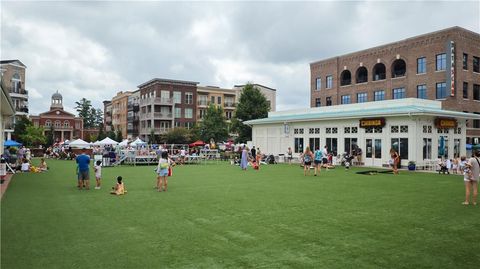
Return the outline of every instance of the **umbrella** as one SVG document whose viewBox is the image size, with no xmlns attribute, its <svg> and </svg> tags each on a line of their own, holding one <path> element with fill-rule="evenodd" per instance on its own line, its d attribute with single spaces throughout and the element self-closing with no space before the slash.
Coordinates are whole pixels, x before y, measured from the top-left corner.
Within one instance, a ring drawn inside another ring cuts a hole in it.
<svg viewBox="0 0 480 269">
<path fill-rule="evenodd" d="M 84 148 L 89 147 L 90 147 L 90 143 L 87 142 L 81 139 L 78 139 L 73 141 L 68 145 L 71 147 L 81 148 L 86 147 Z"/>
<path fill-rule="evenodd" d="M 21 146 L 22 144 L 16 141 L 12 140 L 7 140 L 4 142 L 4 146 Z"/>
<path fill-rule="evenodd" d="M 191 147 L 202 146 L 206 144 L 202 141 L 201 140 L 197 140 L 199 141 L 195 141 L 195 142 L 188 145 Z"/>
<path fill-rule="evenodd" d="M 445 139 L 442 135 L 439 142 L 439 144 L 438 155 L 443 156 L 445 155 Z"/>
</svg>

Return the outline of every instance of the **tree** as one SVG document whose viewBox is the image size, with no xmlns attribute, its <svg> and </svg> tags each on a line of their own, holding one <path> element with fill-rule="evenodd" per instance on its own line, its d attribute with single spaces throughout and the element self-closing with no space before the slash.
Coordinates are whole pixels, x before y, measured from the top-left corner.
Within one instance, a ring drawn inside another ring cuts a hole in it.
<svg viewBox="0 0 480 269">
<path fill-rule="evenodd" d="M 165 142 L 169 144 L 187 144 L 190 140 L 190 133 L 188 129 L 182 128 L 176 128 L 172 129 L 164 135 Z"/>
<path fill-rule="evenodd" d="M 53 145 L 55 141 L 54 140 L 54 126 L 52 125 L 51 124 L 50 129 L 46 137 L 46 146 L 49 147 Z"/>
<path fill-rule="evenodd" d="M 26 131 L 27 127 L 32 125 L 32 122 L 25 116 L 21 116 L 19 120 L 17 120 L 14 127 L 14 131 L 13 135 L 14 139 L 21 140 L 22 138 L 20 137 L 26 133 Z"/>
<path fill-rule="evenodd" d="M 108 131 L 106 136 L 114 140 L 116 139 L 116 135 L 114 127 L 112 126 L 110 131 Z"/>
<path fill-rule="evenodd" d="M 232 130 L 238 133 L 237 142 L 244 142 L 248 141 L 252 139 L 252 131 L 250 126 L 244 124 L 245 121 L 268 117 L 269 105 L 267 100 L 263 94 L 256 88 L 252 84 L 248 84 L 244 86 L 244 87 L 240 96 L 238 105 L 233 117 L 232 122 Z"/>
<path fill-rule="evenodd" d="M 202 121 L 198 125 L 199 133 L 202 140 L 206 141 L 210 141 L 210 139 L 214 139 L 216 141 L 222 141 L 228 138 L 228 125 L 227 125 L 223 109 L 222 107 L 218 107 L 212 104 L 210 104 L 206 111 L 205 115 Z"/>
<path fill-rule="evenodd" d="M 122 130 L 117 130 L 116 137 L 116 141 L 120 142 L 123 141 L 123 135 L 121 131 Z"/>
<path fill-rule="evenodd" d="M 104 127 L 103 123 L 100 123 L 99 128 L 98 126 L 99 132 L 96 139 L 97 140 L 99 141 L 104 139 L 105 137 L 106 139 L 106 135 L 104 131 Z"/>
<path fill-rule="evenodd" d="M 28 147 L 33 146 L 37 146 L 41 144 L 45 144 L 47 139 L 46 138 L 44 134 L 44 130 L 43 127 L 36 127 L 31 125 L 26 128 L 26 132 L 20 136 L 22 140 L 23 143 Z"/>
<path fill-rule="evenodd" d="M 91 116 L 93 120 L 93 124 L 92 127 L 100 127 L 98 126 L 103 125 L 103 113 L 101 109 L 97 109 L 93 108 L 91 110 Z"/>
<path fill-rule="evenodd" d="M 158 135 L 156 135 L 153 128 L 151 130 L 150 128 L 150 133 L 148 141 L 150 144 L 154 144 L 158 143 L 159 139 Z"/>
<path fill-rule="evenodd" d="M 94 108 L 92 108 L 91 101 L 86 99 L 87 98 L 83 98 L 79 101 L 75 102 L 76 106 L 75 108 L 78 113 L 78 116 L 82 118 L 83 120 L 83 124 L 84 128 L 88 128 L 92 127 L 93 124 L 92 109 L 94 110 Z"/>
</svg>

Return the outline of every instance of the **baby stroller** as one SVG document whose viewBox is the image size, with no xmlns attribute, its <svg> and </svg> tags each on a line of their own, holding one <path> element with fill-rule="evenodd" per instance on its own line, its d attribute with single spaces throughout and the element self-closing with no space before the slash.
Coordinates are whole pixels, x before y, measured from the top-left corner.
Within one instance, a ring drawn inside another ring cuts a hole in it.
<svg viewBox="0 0 480 269">
<path fill-rule="evenodd" d="M 341 164 L 347 169 L 351 166 L 353 158 L 355 157 L 351 155 L 346 152 L 342 154 Z"/>
<path fill-rule="evenodd" d="M 276 163 L 274 155 L 269 155 L 265 157 L 262 161 L 263 162 L 266 164 L 276 164 L 277 162 Z"/>
</svg>

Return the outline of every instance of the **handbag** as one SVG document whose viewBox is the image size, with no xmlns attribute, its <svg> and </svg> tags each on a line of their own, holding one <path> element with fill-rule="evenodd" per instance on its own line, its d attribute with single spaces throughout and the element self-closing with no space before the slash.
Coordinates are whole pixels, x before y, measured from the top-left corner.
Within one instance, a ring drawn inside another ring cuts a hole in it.
<svg viewBox="0 0 480 269">
<path fill-rule="evenodd" d="M 172 176 L 173 172 L 172 168 L 170 166 L 168 169 L 168 175 L 169 177 Z"/>
</svg>

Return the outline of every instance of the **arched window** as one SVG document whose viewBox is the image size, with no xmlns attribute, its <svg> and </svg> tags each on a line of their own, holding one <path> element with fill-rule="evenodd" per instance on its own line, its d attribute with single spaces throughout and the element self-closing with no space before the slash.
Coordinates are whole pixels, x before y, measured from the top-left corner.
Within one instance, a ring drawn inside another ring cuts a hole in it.
<svg viewBox="0 0 480 269">
<path fill-rule="evenodd" d="M 50 120 L 46 120 L 45 122 L 45 126 L 47 127 L 51 127 L 51 121 Z"/>
<path fill-rule="evenodd" d="M 373 81 L 382 80 L 386 79 L 386 68 L 384 64 L 382 63 L 377 63 L 373 68 Z"/>
<path fill-rule="evenodd" d="M 65 120 L 63 124 L 64 129 L 65 128 L 68 128 L 69 126 L 69 121 Z"/>
<path fill-rule="evenodd" d="M 392 64 L 392 78 L 401 77 L 405 76 L 406 72 L 406 64 L 404 60 L 402 59 L 396 59 Z"/>
<path fill-rule="evenodd" d="M 54 124 L 54 125 L 56 128 L 60 128 L 61 126 L 61 122 L 58 120 L 56 120 Z"/>
<path fill-rule="evenodd" d="M 341 80 L 340 83 L 341 86 L 350 85 L 351 83 L 351 72 L 349 70 L 345 70 L 341 73 L 340 80 Z"/>
<path fill-rule="evenodd" d="M 368 72 L 367 68 L 362 66 L 363 67 L 359 67 L 356 72 L 356 83 L 363 83 L 368 81 Z"/>
</svg>

